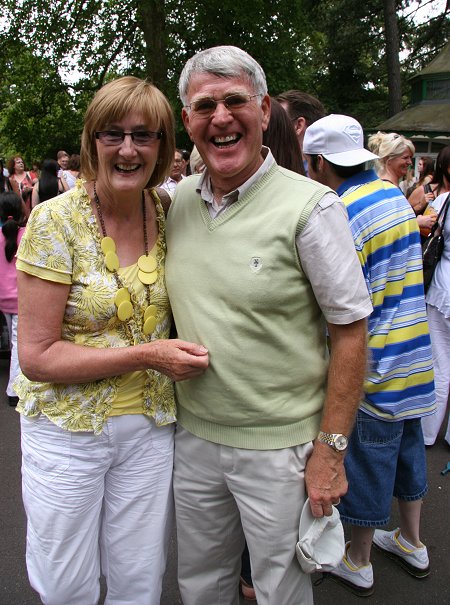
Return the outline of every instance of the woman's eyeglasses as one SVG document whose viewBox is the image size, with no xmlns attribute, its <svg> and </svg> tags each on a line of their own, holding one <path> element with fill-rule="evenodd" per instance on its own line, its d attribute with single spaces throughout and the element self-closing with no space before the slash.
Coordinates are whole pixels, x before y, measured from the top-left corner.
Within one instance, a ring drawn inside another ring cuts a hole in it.
<svg viewBox="0 0 450 605">
<path fill-rule="evenodd" d="M 122 144 L 126 136 L 130 136 L 133 143 L 137 146 L 145 146 L 151 144 L 162 137 L 162 131 L 156 132 L 143 130 L 127 132 L 111 130 L 104 131 L 99 131 L 95 132 L 95 137 L 105 145 L 110 146 L 114 146 Z"/>
<path fill-rule="evenodd" d="M 261 96 L 261 92 L 253 95 L 241 93 L 237 93 L 226 96 L 224 99 L 216 99 L 209 97 L 198 99 L 185 106 L 185 108 L 190 110 L 199 116 L 204 117 L 209 117 L 214 113 L 219 103 L 223 103 L 230 112 L 238 111 L 243 108 L 254 98 Z"/>
</svg>

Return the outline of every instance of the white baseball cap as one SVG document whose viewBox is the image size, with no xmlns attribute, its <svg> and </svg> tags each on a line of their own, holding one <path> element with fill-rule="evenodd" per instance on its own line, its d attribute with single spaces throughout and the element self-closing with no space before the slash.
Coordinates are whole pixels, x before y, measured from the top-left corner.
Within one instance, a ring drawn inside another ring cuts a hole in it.
<svg viewBox="0 0 450 605">
<path fill-rule="evenodd" d="M 358 121 L 349 116 L 337 114 L 331 114 L 318 120 L 310 125 L 305 132 L 302 150 L 304 154 L 313 155 L 321 155 L 330 162 L 339 166 L 355 166 L 371 160 L 378 159 L 378 156 L 365 149 L 364 144 L 363 130 Z"/>
<path fill-rule="evenodd" d="M 318 571 L 330 571 L 339 565 L 345 551 L 345 545 L 344 532 L 340 518 L 339 512 L 335 506 L 332 506 L 332 515 L 319 518 L 313 517 L 310 506 L 309 498 L 307 498 L 302 511 L 299 526 L 299 539 L 296 545 L 296 552 L 297 558 L 303 571 L 308 574 Z"/>
</svg>

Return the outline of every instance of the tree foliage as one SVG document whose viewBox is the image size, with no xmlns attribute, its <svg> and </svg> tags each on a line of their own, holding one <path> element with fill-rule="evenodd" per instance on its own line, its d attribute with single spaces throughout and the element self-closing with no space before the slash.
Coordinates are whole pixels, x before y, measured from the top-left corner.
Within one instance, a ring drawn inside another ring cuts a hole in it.
<svg viewBox="0 0 450 605">
<path fill-rule="evenodd" d="M 445 44 L 450 35 L 449 3 L 441 14 L 419 25 L 415 19 L 417 8 L 411 8 L 417 5 L 427 6 L 430 0 L 419 2 L 392 0 L 367 0 L 363 3 L 352 0 L 307 0 L 307 12 L 311 20 L 311 27 L 317 23 L 323 38 L 319 62 L 322 67 L 318 75 L 318 95 L 329 111 L 352 114 L 367 127 L 373 127 L 405 106 L 409 97 L 408 78 L 430 60 Z M 406 51 L 406 57 L 400 66 L 399 51 Z"/>
<path fill-rule="evenodd" d="M 422 26 L 413 21 L 416 3 L 408 0 L 299 0 L 255 0 L 251 3 L 223 0 L 219 3 L 202 0 L 9 0 L 3 0 L 4 19 L 0 24 L 0 68 L 5 76 L 0 85 L 0 156 L 17 150 L 29 159 L 47 155 L 57 148 L 75 150 L 78 144 L 84 111 L 96 90 L 109 80 L 125 73 L 150 78 L 169 96 L 178 117 L 180 108 L 177 96 L 177 80 L 185 61 L 198 50 L 219 44 L 233 44 L 246 50 L 261 63 L 267 75 L 270 93 L 276 94 L 289 88 L 298 88 L 320 97 L 329 111 L 350 113 L 370 127 L 386 117 L 389 86 L 383 6 L 388 1 L 397 10 L 393 17 L 398 32 L 400 49 L 406 49 L 409 54 L 402 68 L 403 86 L 408 75 L 432 57 L 449 37 L 448 9 Z M 178 142 L 185 141 L 181 123 L 178 119 Z M 420 0 L 419 4 L 425 5 L 431 0 Z"/>
<path fill-rule="evenodd" d="M 2 155 L 8 157 L 18 153 L 24 156 L 29 164 L 34 160 L 39 160 L 44 157 L 55 157 L 57 149 L 75 150 L 79 145 L 81 120 L 74 108 L 73 101 L 53 66 L 45 59 L 34 54 L 19 39 L 9 44 L 7 53 L 3 53 L 1 69 L 3 75 L 0 86 L 0 124 Z"/>
</svg>

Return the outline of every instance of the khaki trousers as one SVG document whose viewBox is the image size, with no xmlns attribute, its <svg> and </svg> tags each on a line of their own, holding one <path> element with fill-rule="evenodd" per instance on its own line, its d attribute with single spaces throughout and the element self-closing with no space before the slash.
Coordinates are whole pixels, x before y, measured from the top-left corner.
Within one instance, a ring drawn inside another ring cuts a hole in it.
<svg viewBox="0 0 450 605">
<path fill-rule="evenodd" d="M 253 581 L 259 605 L 311 605 L 313 601 L 310 577 L 302 572 L 295 555 L 300 515 L 305 499 L 304 470 L 307 459 L 312 450 L 312 443 L 279 450 L 248 450 L 229 447 L 202 440 L 178 426 L 175 439 L 175 458 L 174 485 L 177 525 L 179 583 L 183 605 L 239 605 L 238 589 L 241 557 L 245 536 L 250 554 Z"/>
</svg>

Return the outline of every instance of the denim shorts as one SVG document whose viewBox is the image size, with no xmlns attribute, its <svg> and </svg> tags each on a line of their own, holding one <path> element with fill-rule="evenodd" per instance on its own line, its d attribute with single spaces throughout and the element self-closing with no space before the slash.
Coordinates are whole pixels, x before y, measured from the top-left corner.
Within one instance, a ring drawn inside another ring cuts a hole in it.
<svg viewBox="0 0 450 605">
<path fill-rule="evenodd" d="M 420 418 L 388 422 L 373 417 L 359 410 L 355 427 L 350 438 L 349 448 L 345 461 L 345 465 L 349 489 L 347 494 L 342 498 L 339 507 L 342 521 L 354 525 L 369 527 L 385 525 L 389 520 L 393 495 L 400 500 L 411 501 L 420 499 L 427 493 L 426 464 L 426 457 Z"/>
</svg>

